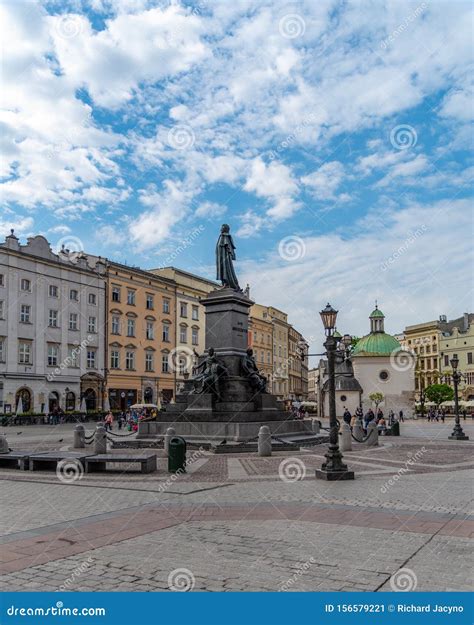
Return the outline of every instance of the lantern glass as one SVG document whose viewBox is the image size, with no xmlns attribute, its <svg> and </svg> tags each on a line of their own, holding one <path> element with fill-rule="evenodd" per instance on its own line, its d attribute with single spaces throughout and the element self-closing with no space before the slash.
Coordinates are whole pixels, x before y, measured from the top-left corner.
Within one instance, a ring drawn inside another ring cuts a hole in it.
<svg viewBox="0 0 474 625">
<path fill-rule="evenodd" d="M 459 362 L 459 361 L 458 357 L 454 356 L 450 361 L 451 367 L 452 365 L 453 370 L 456 370 L 458 366 Z"/>
<path fill-rule="evenodd" d="M 336 324 L 336 320 L 338 312 L 328 303 L 324 310 L 321 311 L 320 314 L 322 321 L 324 327 L 326 331 L 330 333 L 335 328 Z"/>
</svg>

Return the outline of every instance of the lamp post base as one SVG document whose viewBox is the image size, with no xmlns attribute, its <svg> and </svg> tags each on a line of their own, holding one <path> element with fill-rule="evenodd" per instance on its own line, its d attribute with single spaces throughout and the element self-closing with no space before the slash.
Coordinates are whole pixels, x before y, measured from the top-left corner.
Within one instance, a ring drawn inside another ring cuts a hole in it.
<svg viewBox="0 0 474 625">
<path fill-rule="evenodd" d="M 338 471 L 332 470 L 316 469 L 315 474 L 316 478 L 328 481 L 349 480 L 354 480 L 355 478 L 354 472 L 350 470 L 344 470 Z"/>
<path fill-rule="evenodd" d="M 469 440 L 469 437 L 463 433 L 459 434 L 460 433 L 454 433 L 447 438 L 450 440 Z"/>
</svg>

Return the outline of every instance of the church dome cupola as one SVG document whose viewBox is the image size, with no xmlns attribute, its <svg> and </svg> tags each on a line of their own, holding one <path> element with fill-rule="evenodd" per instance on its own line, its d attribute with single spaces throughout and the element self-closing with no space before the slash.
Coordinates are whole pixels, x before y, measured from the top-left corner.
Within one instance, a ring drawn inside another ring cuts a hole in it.
<svg viewBox="0 0 474 625">
<path fill-rule="evenodd" d="M 370 334 L 379 333 L 384 333 L 384 321 L 385 317 L 382 311 L 378 309 L 377 301 L 375 304 L 375 308 L 369 317 L 370 321 Z"/>
</svg>

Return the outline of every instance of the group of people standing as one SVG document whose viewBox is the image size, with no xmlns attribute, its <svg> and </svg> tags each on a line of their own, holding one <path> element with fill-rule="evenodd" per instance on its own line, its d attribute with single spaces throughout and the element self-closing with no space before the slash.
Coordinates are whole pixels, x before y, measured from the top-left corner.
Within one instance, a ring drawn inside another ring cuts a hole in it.
<svg viewBox="0 0 474 625">
<path fill-rule="evenodd" d="M 145 408 L 140 411 L 130 409 L 126 411 L 122 411 L 118 414 L 117 419 L 118 430 L 126 429 L 129 431 L 138 431 L 138 422 L 149 416 L 156 417 L 157 413 L 156 410 L 152 410 L 149 414 Z M 113 430 L 115 419 L 113 414 L 110 410 L 104 419 L 105 429 L 109 431 Z"/>
<path fill-rule="evenodd" d="M 364 415 L 362 408 L 359 406 L 353 414 L 344 406 L 343 420 L 352 428 L 356 425 L 357 421 L 362 425 L 365 432 L 367 432 L 367 429 L 370 423 L 374 422 L 377 426 L 379 431 L 383 433 L 386 429 L 394 424 L 397 419 L 393 410 L 389 410 L 387 421 L 385 418 L 383 411 L 379 407 L 376 414 L 371 408 Z M 404 415 L 403 410 L 400 410 L 398 416 L 398 420 L 402 422 L 404 421 Z"/>
</svg>

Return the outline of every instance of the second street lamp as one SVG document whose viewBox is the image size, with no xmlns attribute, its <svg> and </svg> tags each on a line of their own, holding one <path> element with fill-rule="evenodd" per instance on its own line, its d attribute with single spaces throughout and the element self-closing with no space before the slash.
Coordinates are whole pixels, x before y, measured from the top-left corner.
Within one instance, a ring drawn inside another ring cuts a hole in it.
<svg viewBox="0 0 474 625">
<path fill-rule="evenodd" d="M 326 308 L 320 313 L 327 337 L 324 346 L 326 350 L 328 362 L 328 385 L 330 428 L 329 447 L 327 453 L 325 454 L 326 460 L 322 465 L 321 469 L 316 470 L 316 477 L 322 479 L 330 481 L 354 479 L 354 472 L 349 470 L 346 464 L 344 464 L 342 454 L 339 448 L 338 437 L 338 421 L 336 415 L 335 384 L 335 361 L 338 341 L 334 335 L 336 323 L 337 311 L 328 303 Z M 343 338 L 343 343 L 347 348 L 346 343 Z"/>
<path fill-rule="evenodd" d="M 459 408 L 458 387 L 459 383 L 463 376 L 458 370 L 459 360 L 457 357 L 453 357 L 450 361 L 453 370 L 452 379 L 453 377 L 454 392 L 455 414 L 455 423 L 454 428 L 452 433 L 449 437 L 450 440 L 469 440 L 469 437 L 463 431 L 460 423 Z"/>
</svg>

